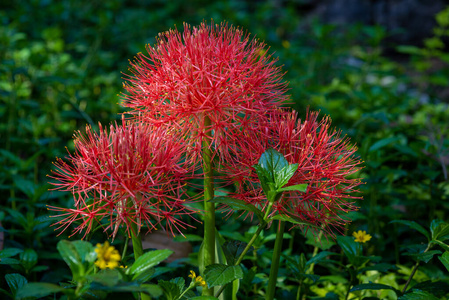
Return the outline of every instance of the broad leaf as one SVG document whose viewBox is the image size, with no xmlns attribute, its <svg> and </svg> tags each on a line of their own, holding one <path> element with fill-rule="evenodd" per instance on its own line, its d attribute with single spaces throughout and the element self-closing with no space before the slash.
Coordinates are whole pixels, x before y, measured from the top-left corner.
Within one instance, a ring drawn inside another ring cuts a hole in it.
<svg viewBox="0 0 449 300">
<path fill-rule="evenodd" d="M 362 284 L 356 285 L 351 288 L 350 292 L 353 292 L 363 290 L 377 290 L 388 289 L 393 290 L 396 294 L 397 295 L 401 295 L 401 292 L 393 287 L 388 285 L 375 283 L 368 283 L 366 284 Z"/>
<path fill-rule="evenodd" d="M 270 148 L 263 153 L 260 158 L 258 164 L 260 166 L 268 172 L 270 176 L 269 178 L 270 182 L 275 182 L 275 173 L 279 172 L 287 166 L 289 165 L 288 162 L 282 154 L 275 150 Z"/>
<path fill-rule="evenodd" d="M 283 169 L 279 170 L 281 171 L 274 172 L 275 186 L 277 190 L 281 188 L 288 183 L 288 182 L 292 177 L 297 170 L 299 165 L 297 164 L 286 165 Z"/>
<path fill-rule="evenodd" d="M 13 274 L 7 274 L 5 275 L 5 279 L 8 285 L 9 286 L 13 296 L 13 298 L 15 298 L 17 291 L 23 286 L 28 283 L 27 279 L 23 276 L 19 274 L 15 273 Z"/>
<path fill-rule="evenodd" d="M 413 290 L 412 292 L 408 292 L 402 296 L 397 299 L 399 300 L 438 300 L 440 299 L 427 292 L 419 290 Z"/>
<path fill-rule="evenodd" d="M 435 219 L 437 220 L 433 220 L 430 226 L 430 228 L 432 236 L 431 236 L 433 240 L 438 240 L 443 241 L 449 238 L 449 224 L 441 220 Z"/>
<path fill-rule="evenodd" d="M 226 258 L 226 263 L 229 265 L 234 265 L 240 255 L 243 251 L 247 245 L 248 244 L 238 241 L 229 241 L 231 242 L 226 242 L 222 247 L 224 254 Z"/>
<path fill-rule="evenodd" d="M 429 232 L 423 227 L 417 223 L 413 221 L 401 220 L 394 220 L 389 223 L 399 223 L 407 226 L 411 228 L 416 230 L 426 236 L 429 241 L 431 239 L 430 236 Z"/>
<path fill-rule="evenodd" d="M 22 252 L 23 252 L 23 250 L 18 248 L 7 248 L 0 251 L 0 260 L 4 258 L 8 258 L 16 255 Z"/>
<path fill-rule="evenodd" d="M 444 253 L 439 257 L 438 257 L 440 261 L 441 261 L 448 271 L 449 271 L 449 251 L 447 251 Z"/>
<path fill-rule="evenodd" d="M 173 250 L 164 249 L 162 250 L 156 250 L 148 252 L 139 257 L 127 271 L 126 273 L 133 275 L 133 280 L 138 277 L 142 273 L 147 271 L 167 258 L 173 253 Z"/>
<path fill-rule="evenodd" d="M 41 283 L 33 282 L 25 285 L 18 290 L 16 297 L 20 299 L 20 298 L 33 297 L 44 297 L 51 294 L 63 291 L 69 291 L 64 288 L 55 284 L 49 283 Z"/>
<path fill-rule="evenodd" d="M 57 245 L 57 249 L 63 259 L 68 265 L 72 272 L 73 280 L 77 281 L 83 276 L 85 271 L 84 268 L 81 257 L 79 255 L 76 248 L 72 242 L 65 240 L 61 240 Z"/>
<path fill-rule="evenodd" d="M 234 280 L 243 278 L 243 272 L 241 266 L 230 266 L 222 264 L 213 264 L 206 267 L 204 274 L 204 278 L 209 288 L 215 286 L 224 285 L 233 281 Z"/>
</svg>

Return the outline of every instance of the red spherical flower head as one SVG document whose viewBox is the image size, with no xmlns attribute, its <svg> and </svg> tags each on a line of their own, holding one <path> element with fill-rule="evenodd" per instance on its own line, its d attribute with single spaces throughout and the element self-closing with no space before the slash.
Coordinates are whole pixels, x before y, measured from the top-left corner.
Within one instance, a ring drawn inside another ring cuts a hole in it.
<svg viewBox="0 0 449 300">
<path fill-rule="evenodd" d="M 205 22 L 193 28 L 186 24 L 182 34 L 176 29 L 161 33 L 154 47 L 147 46 L 148 55 L 138 53 L 131 65 L 131 75 L 124 86 L 127 92 L 124 96 L 123 105 L 133 109 L 131 113 L 136 114 L 152 124 L 166 124 L 171 121 L 172 126 L 188 129 L 191 133 L 190 141 L 198 153 L 201 149 L 201 142 L 205 137 L 210 138 L 216 147 L 221 147 L 226 151 L 229 137 L 233 135 L 233 129 L 236 123 L 240 128 L 257 121 L 257 117 L 277 107 L 288 99 L 285 95 L 286 84 L 281 81 L 282 75 L 280 68 L 275 66 L 275 62 L 267 52 L 264 44 L 254 39 L 250 40 L 248 35 L 238 29 L 223 23 L 219 25 L 212 22 L 209 26 Z"/>
<path fill-rule="evenodd" d="M 114 238 L 120 226 L 124 226 L 127 233 L 131 233 L 133 223 L 137 225 L 138 232 L 145 223 L 151 231 L 159 224 L 165 221 L 165 226 L 173 235 L 173 229 L 179 232 L 188 225 L 179 218 L 183 215 L 190 215 L 194 212 L 182 204 L 187 200 L 192 200 L 185 195 L 186 181 L 194 177 L 194 169 L 184 160 L 185 147 L 176 141 L 180 139 L 172 132 L 143 123 L 123 123 L 123 125 L 111 125 L 109 132 L 100 125 L 99 133 L 93 132 L 91 128 L 87 127 L 85 136 L 78 132 L 75 137 L 76 152 L 68 156 L 66 161 L 59 158 L 55 164 L 56 169 L 50 177 L 54 179 L 55 189 L 72 192 L 74 201 L 72 208 L 61 208 L 49 206 L 49 210 L 58 211 L 62 220 L 56 223 L 63 232 L 71 223 L 82 222 L 75 228 L 74 233 L 85 231 L 84 236 L 92 230 L 93 226 L 102 226 L 105 231 L 111 231 Z"/>
<path fill-rule="evenodd" d="M 318 112 L 308 113 L 303 123 L 298 117 L 296 112 L 289 112 L 279 111 L 272 114 L 254 130 L 248 130 L 235 139 L 235 143 L 231 149 L 232 162 L 221 166 L 221 171 L 227 174 L 237 188 L 233 197 L 242 199 L 257 206 L 262 209 L 266 209 L 268 205 L 263 195 L 256 172 L 252 166 L 258 163 L 260 157 L 267 149 L 272 148 L 282 153 L 290 164 L 299 164 L 298 169 L 286 186 L 308 183 L 307 192 L 285 192 L 279 201 L 273 205 L 271 215 L 278 213 L 286 215 L 324 229 L 328 233 L 333 235 L 333 229 L 341 229 L 348 220 L 341 215 L 355 210 L 354 201 L 361 198 L 352 194 L 358 192 L 357 187 L 361 182 L 359 178 L 354 178 L 350 175 L 356 173 L 360 168 L 361 161 L 353 156 L 357 148 L 350 144 L 348 139 L 340 136 L 339 132 L 330 128 L 331 120 L 327 116 L 318 122 Z"/>
</svg>

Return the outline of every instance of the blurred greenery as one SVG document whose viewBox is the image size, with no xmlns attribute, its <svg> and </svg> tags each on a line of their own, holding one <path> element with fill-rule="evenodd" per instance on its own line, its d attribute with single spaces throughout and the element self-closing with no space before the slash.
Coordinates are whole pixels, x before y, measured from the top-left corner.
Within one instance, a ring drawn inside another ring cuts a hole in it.
<svg viewBox="0 0 449 300">
<path fill-rule="evenodd" d="M 446 45 L 449 34 L 449 8 L 437 14 L 433 35 L 418 45 L 391 45 L 385 41 L 391 34 L 381 27 L 356 24 L 339 27 L 319 22 L 304 13 L 302 1 L 147 1 L 3 0 L 0 6 L 0 206 L 0 219 L 5 235 L 3 248 L 12 247 L 21 249 L 34 260 L 30 264 L 10 265 L 29 279 L 56 282 L 66 275 L 56 264 L 56 244 L 66 233 L 58 238 L 53 231 L 45 205 L 50 204 L 66 206 L 70 196 L 48 190 L 46 175 L 51 169 L 53 159 L 67 155 L 64 146 L 73 149 L 71 138 L 75 129 L 83 131 L 86 124 L 97 127 L 98 121 L 106 124 L 119 118 L 122 74 L 127 72 L 128 61 L 148 44 L 153 44 L 158 33 L 176 26 L 181 30 L 183 22 L 195 25 L 213 18 L 215 23 L 225 21 L 241 27 L 266 43 L 282 65 L 289 85 L 293 108 L 304 116 L 308 107 L 331 116 L 334 124 L 356 144 L 366 167 L 360 173 L 366 184 L 360 189 L 365 199 L 357 204 L 362 208 L 351 216 L 354 221 L 347 230 L 365 229 L 373 236 L 367 254 L 382 256 L 385 263 L 400 265 L 401 271 L 383 276 L 381 280 L 397 281 L 400 274 L 409 274 L 414 261 L 409 257 L 399 256 L 405 245 L 419 243 L 421 237 L 390 221 L 398 219 L 412 220 L 426 227 L 435 219 L 448 220 L 449 196 L 448 168 L 449 162 L 449 52 Z M 421 281 L 439 278 L 448 281 L 447 271 L 439 261 L 434 260 L 422 266 L 416 276 Z M 220 231 L 223 236 L 235 237 L 239 228 L 249 228 L 248 221 L 228 219 Z M 310 253 L 314 243 L 302 237 L 295 237 L 288 249 L 297 249 L 298 253 Z M 337 279 L 332 278 L 316 287 L 315 293 L 319 295 L 321 289 L 337 294 L 340 287 Z M 245 270 L 243 286 L 267 280 L 249 269 Z M 260 267 L 269 264 L 269 254 L 261 253 Z M 12 271 L 3 267 L 0 271 L 0 279 Z M 394 58 L 385 55 L 386 48 L 395 53 Z M 250 298 L 251 286 L 242 292 Z M 0 285 L 5 289 L 6 283 L 2 278 Z M 325 272 L 318 267 L 315 272 Z"/>
</svg>

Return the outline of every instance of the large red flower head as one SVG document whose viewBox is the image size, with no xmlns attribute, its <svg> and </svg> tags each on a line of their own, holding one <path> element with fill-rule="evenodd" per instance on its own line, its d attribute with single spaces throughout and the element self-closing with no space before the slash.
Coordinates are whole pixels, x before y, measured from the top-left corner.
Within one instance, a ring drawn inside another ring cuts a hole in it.
<svg viewBox="0 0 449 300">
<path fill-rule="evenodd" d="M 332 235 L 332 228 L 340 228 L 348 221 L 342 218 L 342 214 L 355 210 L 354 199 L 361 198 L 351 194 L 357 192 L 356 188 L 361 182 L 359 178 L 349 177 L 360 169 L 360 160 L 353 157 L 357 147 L 350 144 L 348 139 L 340 137 L 340 133 L 330 128 L 330 119 L 326 117 L 320 121 L 316 120 L 319 114 L 315 112 L 308 114 L 302 123 L 295 112 L 287 112 L 279 111 L 272 114 L 254 130 L 249 130 L 236 137 L 234 145 L 230 147 L 233 161 L 221 166 L 221 171 L 227 174 L 235 183 L 236 191 L 233 197 L 244 200 L 265 210 L 268 206 L 256 173 L 252 166 L 258 163 L 260 157 L 267 149 L 272 148 L 283 154 L 290 164 L 299 164 L 298 169 L 286 186 L 308 183 L 307 191 L 303 193 L 297 192 L 286 192 L 272 208 L 271 214 L 277 213 L 287 215 L 322 228 Z"/>
<path fill-rule="evenodd" d="M 280 68 L 275 66 L 275 61 L 268 55 L 264 44 L 254 39 L 250 40 L 248 35 L 238 29 L 223 23 L 219 25 L 212 22 L 209 26 L 205 22 L 193 28 L 186 24 L 182 34 L 176 29 L 159 34 L 156 46 L 147 46 L 148 55 L 139 53 L 131 64 L 131 71 L 134 75 L 129 76 L 125 85 L 127 92 L 124 96 L 123 105 L 134 110 L 130 111 L 153 124 L 166 124 L 171 121 L 174 126 L 188 129 L 195 136 L 188 141 L 194 141 L 195 149 L 200 151 L 201 141 L 205 136 L 210 136 L 215 145 L 226 149 L 229 136 L 233 135 L 231 125 L 238 124 L 241 128 L 256 120 L 256 115 L 261 115 L 285 102 L 287 98 L 284 93 L 287 86 L 281 81 L 282 75 Z"/>
<path fill-rule="evenodd" d="M 179 138 L 171 132 L 142 123 L 125 123 L 121 125 L 111 125 L 109 132 L 101 127 L 98 134 L 88 127 L 85 136 L 78 132 L 75 137 L 76 153 L 68 155 L 68 162 L 59 158 L 55 164 L 56 168 L 52 176 L 56 189 L 73 192 L 73 208 L 60 208 L 48 206 L 50 210 L 62 212 L 58 217 L 64 218 L 58 223 L 63 231 L 72 223 L 81 222 L 79 226 L 75 228 L 74 233 L 84 231 L 86 235 L 95 226 L 101 226 L 115 236 L 119 227 L 124 226 L 129 235 L 133 222 L 139 231 L 145 223 L 150 231 L 163 221 L 173 235 L 173 228 L 178 231 L 188 225 L 178 218 L 183 215 L 189 215 L 193 212 L 184 206 L 186 181 L 194 176 L 194 169 L 183 160 L 184 146 L 178 142 Z"/>
</svg>

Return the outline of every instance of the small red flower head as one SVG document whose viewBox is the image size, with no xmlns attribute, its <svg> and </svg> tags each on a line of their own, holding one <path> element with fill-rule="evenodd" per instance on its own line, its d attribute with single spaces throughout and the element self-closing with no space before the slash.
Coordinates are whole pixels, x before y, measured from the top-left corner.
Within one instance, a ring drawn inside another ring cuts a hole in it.
<svg viewBox="0 0 449 300">
<path fill-rule="evenodd" d="M 239 29 L 223 23 L 219 25 L 202 23 L 197 27 L 190 28 L 186 23 L 182 34 L 176 29 L 161 33 L 155 46 L 147 46 L 148 56 L 139 53 L 131 64 L 131 75 L 124 86 L 127 92 L 124 96 L 123 106 L 134 109 L 130 112 L 138 115 L 152 124 L 166 124 L 172 121 L 172 125 L 188 129 L 194 137 L 195 150 L 200 150 L 202 138 L 210 136 L 215 145 L 227 149 L 228 138 L 234 134 L 229 128 L 234 124 L 245 127 L 249 122 L 255 122 L 256 118 L 248 115 L 260 115 L 284 102 L 287 98 L 284 94 L 286 86 L 281 80 L 282 74 L 279 67 L 275 67 L 275 62 L 266 52 L 265 45 L 249 37 Z"/>
<path fill-rule="evenodd" d="M 293 217 L 322 228 L 332 235 L 332 228 L 340 228 L 349 221 L 342 218 L 342 214 L 356 209 L 352 200 L 361 198 L 352 195 L 361 181 L 357 178 L 347 178 L 360 169 L 360 161 L 353 156 L 357 148 L 350 144 L 348 139 L 341 138 L 339 132 L 330 129 L 330 119 L 326 117 L 320 121 L 317 120 L 318 112 L 307 113 L 306 119 L 302 122 L 298 118 L 296 112 L 287 112 L 279 111 L 272 114 L 254 130 L 248 130 L 235 139 L 231 154 L 234 158 L 231 163 L 221 165 L 222 171 L 227 174 L 237 188 L 234 197 L 255 205 L 262 209 L 266 209 L 268 205 L 262 192 L 256 172 L 252 166 L 258 163 L 260 157 L 267 149 L 272 148 L 283 154 L 290 164 L 299 164 L 298 169 L 286 186 L 301 184 L 308 184 L 307 192 L 286 192 L 272 207 L 271 215 L 278 213 Z"/>
<path fill-rule="evenodd" d="M 74 233 L 85 230 L 85 236 L 96 223 L 115 236 L 119 227 L 124 226 L 129 235 L 132 223 L 136 224 L 139 232 L 142 225 L 148 225 L 149 231 L 165 220 L 167 228 L 173 233 L 173 228 L 180 232 L 179 227 L 183 228 L 188 225 L 177 218 L 182 215 L 189 215 L 193 213 L 184 205 L 186 180 L 193 177 L 194 170 L 183 160 L 184 146 L 176 141 L 180 140 L 174 133 L 142 123 L 125 123 L 121 125 L 111 125 L 109 132 L 101 127 L 98 134 L 88 127 L 85 136 L 78 132 L 75 137 L 76 152 L 68 156 L 68 162 L 59 158 L 55 164 L 56 168 L 51 177 L 56 180 L 52 183 L 57 189 L 72 192 L 74 201 L 72 208 L 49 207 L 50 210 L 62 212 L 58 229 L 65 230 L 72 223 L 80 221 L 80 225 L 74 229 Z"/>
</svg>

